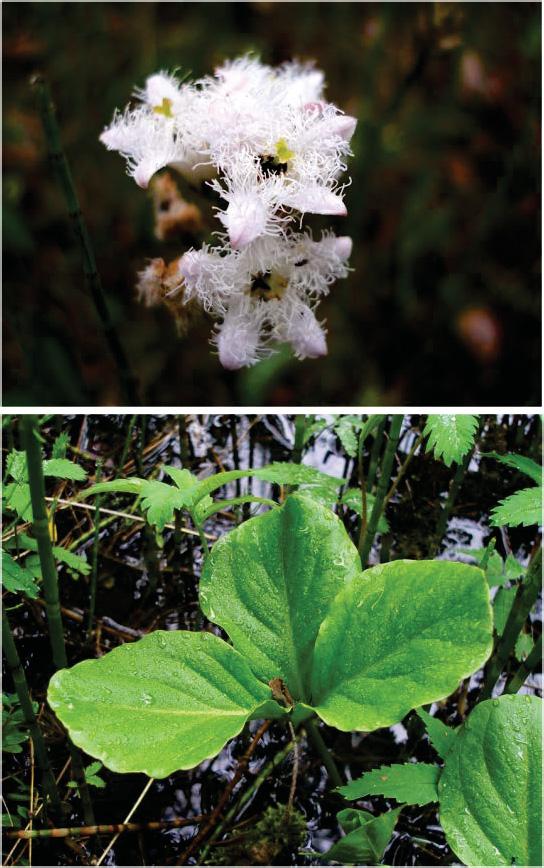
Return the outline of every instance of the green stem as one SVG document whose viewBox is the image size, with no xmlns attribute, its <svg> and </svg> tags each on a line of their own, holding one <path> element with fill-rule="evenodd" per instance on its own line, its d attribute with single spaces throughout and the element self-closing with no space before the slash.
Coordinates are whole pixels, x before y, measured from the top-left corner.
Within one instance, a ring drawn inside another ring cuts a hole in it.
<svg viewBox="0 0 544 868">
<path fill-rule="evenodd" d="M 367 504 L 367 484 L 365 480 L 364 473 L 363 458 L 365 438 L 360 434 L 358 446 L 358 474 L 361 493 L 362 506 L 361 519 L 359 533 L 359 547 L 362 547 L 367 528 L 368 519 Z"/>
<path fill-rule="evenodd" d="M 385 498 L 382 511 L 385 509 L 395 493 L 409 466 L 419 446 L 422 443 L 424 436 L 422 432 L 415 440 L 406 458 L 400 468 L 398 473 Z"/>
<path fill-rule="evenodd" d="M 13 637 L 10 625 L 5 611 L 2 611 L 2 646 L 24 717 L 25 722 L 29 729 L 35 751 L 37 764 L 41 772 L 44 791 L 47 795 L 55 812 L 61 813 L 61 803 L 55 779 L 50 765 L 46 746 L 33 709 L 27 681 Z"/>
<path fill-rule="evenodd" d="M 84 272 L 88 282 L 96 311 L 101 321 L 107 343 L 117 366 L 125 400 L 132 405 L 139 404 L 135 378 L 132 373 L 123 347 L 111 317 L 96 262 L 92 244 L 80 206 L 71 171 L 62 147 L 60 133 L 55 110 L 48 84 L 43 77 L 37 75 L 32 78 L 31 83 L 36 94 L 38 107 L 45 135 L 50 159 L 55 169 L 66 203 L 72 224 L 81 249 Z"/>
<path fill-rule="evenodd" d="M 504 689 L 503 693 L 508 694 L 517 693 L 531 673 L 537 668 L 542 659 L 542 635 L 541 635 L 526 659 L 513 674 L 507 682 Z"/>
<path fill-rule="evenodd" d="M 294 742 L 290 741 L 282 750 L 278 752 L 270 762 L 266 764 L 248 788 L 225 815 L 222 821 L 218 823 L 214 831 L 209 838 L 202 850 L 198 860 L 198 864 L 202 864 L 206 857 L 213 843 L 224 831 L 231 821 L 241 810 L 270 775 L 284 760 L 294 748 Z"/>
<path fill-rule="evenodd" d="M 113 478 L 115 479 L 119 477 L 126 462 L 132 439 L 134 429 L 137 419 L 137 415 L 132 415 L 129 422 L 122 451 L 117 470 Z"/>
<path fill-rule="evenodd" d="M 36 417 L 32 415 L 23 415 L 22 420 L 23 438 L 26 452 L 28 479 L 30 489 L 33 518 L 32 527 L 37 542 L 46 606 L 46 610 L 53 661 L 56 669 L 66 668 L 68 664 L 65 647 L 58 588 L 58 577 L 49 532 L 46 502 L 39 429 Z M 88 825 L 93 825 L 95 820 L 88 788 L 85 782 L 83 766 L 79 752 L 69 740 L 74 776 L 77 782 L 84 812 L 85 820 Z"/>
<path fill-rule="evenodd" d="M 519 584 L 513 604 L 502 635 L 497 638 L 492 656 L 488 664 L 483 687 L 479 698 L 479 702 L 489 698 L 497 681 L 506 665 L 525 622 L 538 596 L 541 587 L 542 553 L 540 548 L 529 566 L 524 582 Z"/>
<path fill-rule="evenodd" d="M 94 533 L 92 553 L 90 585 L 90 593 L 89 608 L 87 630 L 87 640 L 91 639 L 96 606 L 97 573 L 98 569 L 98 557 L 100 534 L 100 513 L 101 497 L 98 495 L 95 502 L 94 527 Z M 95 472 L 95 484 L 100 482 L 102 467 L 102 460 L 98 459 Z"/>
<path fill-rule="evenodd" d="M 302 454 L 304 446 L 304 438 L 306 426 L 306 418 L 305 414 L 297 414 L 295 417 L 295 434 L 293 451 L 292 456 L 292 462 L 295 463 L 300 464 L 302 460 Z"/>
<path fill-rule="evenodd" d="M 464 457 L 462 461 L 457 467 L 449 488 L 448 495 L 440 513 L 437 522 L 434 540 L 434 556 L 436 557 L 440 553 L 441 543 L 446 531 L 447 525 L 456 500 L 462 485 L 476 446 L 474 446 Z"/>
<path fill-rule="evenodd" d="M 392 418 L 388 441 L 383 456 L 381 470 L 375 500 L 364 539 L 360 541 L 359 550 L 363 570 L 367 565 L 368 559 L 377 530 L 378 523 L 384 508 L 387 490 L 390 480 L 395 454 L 404 417 L 402 414 L 394 414 Z"/>
<path fill-rule="evenodd" d="M 315 719 L 307 719 L 303 725 L 309 739 L 321 758 L 331 781 L 335 787 L 339 787 L 343 785 L 343 780 L 330 752 L 323 739 L 320 732 Z"/>
<path fill-rule="evenodd" d="M 379 457 L 381 451 L 382 443 L 386 422 L 386 418 L 385 416 L 377 426 L 374 439 L 371 450 L 369 464 L 369 468 L 367 476 L 367 491 L 370 493 L 373 487 L 376 475 Z"/>
</svg>

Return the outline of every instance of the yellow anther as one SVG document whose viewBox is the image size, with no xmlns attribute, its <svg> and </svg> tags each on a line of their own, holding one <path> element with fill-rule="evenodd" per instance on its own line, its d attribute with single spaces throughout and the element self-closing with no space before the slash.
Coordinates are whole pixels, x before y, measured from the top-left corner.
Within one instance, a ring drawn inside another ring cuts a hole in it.
<svg viewBox="0 0 544 868">
<path fill-rule="evenodd" d="M 285 139 L 281 138 L 276 142 L 275 147 L 276 157 L 279 163 L 286 163 L 294 157 L 294 152 L 290 150 Z"/>
<path fill-rule="evenodd" d="M 166 97 L 163 97 L 162 104 L 153 107 L 153 111 L 158 114 L 162 114 L 166 117 L 173 118 L 172 109 L 172 100 Z"/>
</svg>

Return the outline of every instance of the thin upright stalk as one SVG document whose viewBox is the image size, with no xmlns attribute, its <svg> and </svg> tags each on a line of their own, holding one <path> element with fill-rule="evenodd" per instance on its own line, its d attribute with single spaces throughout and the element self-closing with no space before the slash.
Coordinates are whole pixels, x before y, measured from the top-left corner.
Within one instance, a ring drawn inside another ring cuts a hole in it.
<svg viewBox="0 0 544 868">
<path fill-rule="evenodd" d="M 42 76 L 37 75 L 32 78 L 31 83 L 36 95 L 38 108 L 41 118 L 50 159 L 57 175 L 66 203 L 70 219 L 82 253 L 84 272 L 88 282 L 96 311 L 101 321 L 107 343 L 117 366 L 124 397 L 128 404 L 135 405 L 139 404 L 135 378 L 131 372 L 127 357 L 110 314 L 97 266 L 92 244 L 80 206 L 70 167 L 63 150 L 55 109 L 48 84 Z"/>
<path fill-rule="evenodd" d="M 95 616 L 98 563 L 98 556 L 100 536 L 100 514 L 101 496 L 97 495 L 95 503 L 94 526 L 94 532 L 91 565 L 90 588 L 89 610 L 87 628 L 87 639 L 90 640 L 92 634 L 93 624 Z M 96 466 L 95 477 L 95 484 L 100 482 L 102 467 L 102 460 L 98 459 Z"/>
<path fill-rule="evenodd" d="M 235 414 L 230 414 L 229 418 L 233 460 L 234 469 L 239 470 L 240 466 L 239 462 L 238 441 L 236 418 Z M 241 492 L 240 479 L 235 480 L 235 486 L 236 496 L 239 497 Z"/>
<path fill-rule="evenodd" d="M 526 659 L 512 675 L 506 684 L 503 693 L 508 694 L 517 693 L 531 673 L 537 668 L 542 659 L 542 635 L 541 635 Z"/>
<path fill-rule="evenodd" d="M 476 446 L 474 446 L 464 457 L 460 464 L 458 464 L 453 478 L 451 482 L 446 500 L 439 515 L 437 522 L 434 539 L 433 553 L 435 557 L 440 553 L 441 543 L 446 531 L 447 525 L 456 500 L 463 483 L 466 474 Z"/>
<path fill-rule="evenodd" d="M 305 721 L 303 725 L 309 739 L 318 753 L 326 769 L 332 783 L 335 787 L 339 787 L 343 785 L 343 780 L 331 754 L 324 741 L 315 720 L 311 718 Z"/>
<path fill-rule="evenodd" d="M 365 438 L 361 435 L 359 436 L 358 451 L 358 471 L 359 483 L 361 491 L 362 510 L 361 515 L 361 519 L 359 531 L 359 545 L 362 545 L 366 533 L 368 520 L 367 507 L 367 485 L 364 474 L 363 455 Z"/>
<path fill-rule="evenodd" d="M 28 480 L 30 489 L 33 518 L 32 527 L 37 542 L 46 606 L 46 610 L 53 661 L 56 669 L 66 668 L 68 664 L 66 653 L 58 590 L 58 577 L 49 533 L 39 429 L 37 418 L 32 415 L 23 415 L 22 420 L 22 427 L 27 463 Z M 95 820 L 88 788 L 86 783 L 80 753 L 69 740 L 74 776 L 77 782 L 84 812 L 85 820 L 88 825 L 93 825 Z"/>
<path fill-rule="evenodd" d="M 47 753 L 47 749 L 33 709 L 27 681 L 13 637 L 7 614 L 2 610 L 2 644 L 5 657 L 10 671 L 26 724 L 29 729 L 33 744 L 36 758 L 42 777 L 43 788 L 50 801 L 53 810 L 57 813 L 61 813 L 61 804 L 58 791 Z"/>
<path fill-rule="evenodd" d="M 375 435 L 370 454 L 369 467 L 367 477 L 367 491 L 371 494 L 373 487 L 377 471 L 379 456 L 381 451 L 383 438 L 386 422 L 386 416 L 379 423 L 375 431 Z"/>
<path fill-rule="evenodd" d="M 122 471 L 127 459 L 132 439 L 134 429 L 137 419 L 137 415 L 132 415 L 129 421 L 121 455 L 117 470 L 114 476 L 114 479 L 118 478 L 122 472 Z"/>
<path fill-rule="evenodd" d="M 489 698 L 501 673 L 505 667 L 528 615 L 536 601 L 541 587 L 542 559 L 542 553 L 540 548 L 529 566 L 524 582 L 519 584 L 503 633 L 496 641 L 494 650 L 487 667 L 484 683 L 479 699 L 481 701 Z"/>
<path fill-rule="evenodd" d="M 415 440 L 406 458 L 399 469 L 399 471 L 385 498 L 383 508 L 384 510 L 397 490 L 400 483 L 403 478 L 404 477 L 417 449 L 422 442 L 424 437 L 422 432 Z"/>
<path fill-rule="evenodd" d="M 295 463 L 300 464 L 302 460 L 302 454 L 304 446 L 304 438 L 306 426 L 306 414 L 297 414 L 295 417 L 295 433 L 292 457 L 292 462 Z"/>
<path fill-rule="evenodd" d="M 376 492 L 376 496 L 366 532 L 363 540 L 360 540 L 359 551 L 363 570 L 367 565 L 368 559 L 377 530 L 379 520 L 383 512 L 387 490 L 390 481 L 392 468 L 404 417 L 400 414 L 394 414 L 392 418 L 388 441 L 383 456 L 379 480 Z"/>
</svg>

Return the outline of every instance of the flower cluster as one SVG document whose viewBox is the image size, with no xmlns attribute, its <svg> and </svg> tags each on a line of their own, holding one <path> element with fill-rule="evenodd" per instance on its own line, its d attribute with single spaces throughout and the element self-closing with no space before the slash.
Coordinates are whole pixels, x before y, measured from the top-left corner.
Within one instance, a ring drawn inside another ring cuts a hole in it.
<svg viewBox="0 0 544 868">
<path fill-rule="evenodd" d="M 357 121 L 323 99 L 323 74 L 311 66 L 292 62 L 275 69 L 247 56 L 224 64 L 212 75 L 193 83 L 179 83 L 174 77 L 162 73 L 149 77 L 143 90 L 136 92 L 140 104 L 117 114 L 100 139 L 108 148 L 119 151 L 127 160 L 129 174 L 145 189 L 157 171 L 169 165 L 192 182 L 205 180 L 225 205 L 215 209 L 224 231 L 217 233 L 218 245 L 189 251 L 175 262 L 184 301 L 195 300 L 220 321 L 214 338 L 222 365 L 232 369 L 252 364 L 272 351 L 276 341 L 289 342 L 298 358 L 315 357 L 326 354 L 325 332 L 313 312 L 334 279 L 346 276 L 352 240 L 326 233 L 316 242 L 309 233 L 298 231 L 304 213 L 346 215 L 341 178 Z M 147 299 L 161 292 L 149 293 L 150 268 L 143 272 Z"/>
</svg>

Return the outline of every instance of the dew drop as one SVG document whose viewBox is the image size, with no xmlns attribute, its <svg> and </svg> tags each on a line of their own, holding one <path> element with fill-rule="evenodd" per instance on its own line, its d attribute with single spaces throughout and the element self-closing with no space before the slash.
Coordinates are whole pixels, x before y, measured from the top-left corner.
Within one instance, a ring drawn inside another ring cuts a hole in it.
<svg viewBox="0 0 544 868">
<path fill-rule="evenodd" d="M 67 702 L 67 707 L 69 710 L 73 710 L 74 706 L 73 703 L 69 702 L 68 704 Z"/>
<path fill-rule="evenodd" d="M 150 705 L 153 701 L 153 697 L 148 693 L 144 691 L 142 694 L 142 701 L 144 705 Z"/>
<path fill-rule="evenodd" d="M 161 648 L 165 648 L 167 643 L 165 638 L 160 632 L 157 637 L 157 640 L 158 644 Z"/>
<path fill-rule="evenodd" d="M 500 700 L 497 699 L 493 700 L 493 705 L 496 707 L 500 706 L 499 705 L 499 701 Z"/>
</svg>

